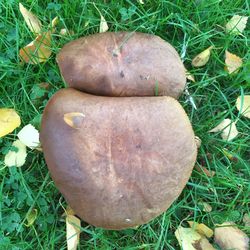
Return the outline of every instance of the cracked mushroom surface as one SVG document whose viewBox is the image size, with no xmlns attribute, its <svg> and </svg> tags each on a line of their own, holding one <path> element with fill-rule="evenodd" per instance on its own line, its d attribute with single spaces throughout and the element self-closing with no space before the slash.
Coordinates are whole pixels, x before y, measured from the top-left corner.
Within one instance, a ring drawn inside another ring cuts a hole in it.
<svg viewBox="0 0 250 250">
<path fill-rule="evenodd" d="M 78 216 L 90 224 L 107 229 L 121 229 L 134 227 L 148 222 L 165 211 L 181 193 L 189 178 L 196 159 L 197 151 L 194 134 L 189 120 L 181 105 L 174 99 L 170 97 L 110 97 L 89 95 L 71 88 L 59 90 L 50 100 L 44 111 L 40 136 L 47 164 L 55 184 Z M 65 113 L 68 120 L 73 114 L 77 114 L 75 118 L 65 122 Z"/>
<path fill-rule="evenodd" d="M 106 32 L 83 37 L 68 43 L 63 47 L 57 56 L 57 60 L 61 74 L 68 86 L 92 94 L 110 96 L 146 96 L 163 95 L 178 98 L 183 91 L 186 83 L 185 69 L 181 60 L 177 52 L 170 44 L 159 37 L 154 35 L 136 32 Z"/>
</svg>

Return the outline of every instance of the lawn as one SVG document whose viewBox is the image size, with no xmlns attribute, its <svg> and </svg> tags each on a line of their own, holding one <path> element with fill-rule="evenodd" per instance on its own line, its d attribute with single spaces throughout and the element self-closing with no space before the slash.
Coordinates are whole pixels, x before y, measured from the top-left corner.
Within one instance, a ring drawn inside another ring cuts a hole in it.
<svg viewBox="0 0 250 250">
<path fill-rule="evenodd" d="M 1 0 L 0 5 L 0 108 L 14 108 L 21 117 L 21 126 L 11 133 L 0 139 L 0 250 L 43 249 L 67 249 L 64 212 L 66 204 L 50 177 L 42 152 L 29 149 L 25 164 L 21 167 L 5 167 L 4 158 L 21 128 L 27 124 L 32 124 L 39 130 L 41 116 L 48 100 L 57 91 L 66 86 L 60 75 L 55 56 L 65 43 L 77 38 L 99 32 L 100 15 L 96 8 L 98 8 L 108 23 L 110 31 L 138 31 L 157 35 L 172 44 L 181 56 L 186 68 L 196 78 L 195 82 L 189 81 L 188 90 L 179 100 L 191 120 L 195 133 L 201 140 L 196 166 L 185 188 L 180 196 L 166 212 L 149 223 L 136 228 L 119 231 L 109 231 L 93 227 L 82 221 L 79 249 L 181 249 L 174 234 L 178 226 L 188 227 L 187 221 L 194 221 L 205 224 L 211 228 L 226 221 L 233 221 L 244 233 L 250 233 L 243 220 L 244 215 L 250 213 L 250 119 L 240 115 L 235 105 L 237 97 L 250 94 L 250 28 L 249 21 L 243 35 L 235 35 L 225 32 L 225 25 L 233 15 L 250 16 L 249 2 L 241 0 L 227 1 L 213 0 L 207 1 L 203 0 L 189 1 L 178 0 L 172 1 L 145 0 L 143 5 L 139 1 L 119 0 L 95 1 L 95 7 L 91 1 L 66 0 L 53 2 L 29 0 L 21 2 L 38 17 L 46 28 L 54 17 L 58 16 L 60 20 L 53 35 L 52 55 L 47 62 L 34 65 L 20 63 L 19 50 L 33 40 L 34 36 L 25 23 L 18 7 L 18 2 L 13 0 Z M 226 117 L 237 122 L 238 136 L 231 141 L 223 140 L 219 133 L 208 133 Z M 243 65 L 237 73 L 229 75 L 225 69 L 225 50 L 230 51 L 243 59 Z M 204 67 L 196 68 L 191 65 L 192 58 L 210 46 L 214 46 L 208 63 Z M 26 217 L 33 209 L 37 209 L 37 217 L 32 225 L 27 226 Z M 71 34 L 60 36 L 59 31 L 63 28 L 71 30 Z M 45 90 L 39 84 L 44 82 L 49 83 L 49 88 Z M 211 206 L 209 212 L 203 207 L 204 203 Z M 210 174 L 205 174 L 203 166 L 208 170 Z M 214 248 L 220 248 L 214 244 Z"/>
</svg>

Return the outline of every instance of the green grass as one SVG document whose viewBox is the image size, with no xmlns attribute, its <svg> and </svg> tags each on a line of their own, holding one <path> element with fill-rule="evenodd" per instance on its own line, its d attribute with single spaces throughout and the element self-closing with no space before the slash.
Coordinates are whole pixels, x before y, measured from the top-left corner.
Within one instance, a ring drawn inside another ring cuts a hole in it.
<svg viewBox="0 0 250 250">
<path fill-rule="evenodd" d="M 188 183 L 180 196 L 165 213 L 149 223 L 138 228 L 119 231 L 108 231 L 94 227 L 82 222 L 80 249 L 180 249 L 173 233 L 179 225 L 187 226 L 185 220 L 193 220 L 204 223 L 213 229 L 216 223 L 221 223 L 227 220 L 234 221 L 246 234 L 250 232 L 249 228 L 244 227 L 242 220 L 244 213 L 250 213 L 250 161 L 250 120 L 239 115 L 235 107 L 236 98 L 240 95 L 250 94 L 250 40 L 249 21 L 243 36 L 233 36 L 224 32 L 223 28 L 228 20 L 235 14 L 248 16 L 250 13 L 248 0 L 230 0 L 163 1 L 152 0 L 142 5 L 134 1 L 117 0 L 103 1 L 94 1 L 110 26 L 110 31 L 128 30 L 145 32 L 158 35 L 172 44 L 183 57 L 186 68 L 193 73 L 197 81 L 189 84 L 189 91 L 197 106 L 197 111 L 192 106 L 184 93 L 180 100 L 192 122 L 195 133 L 201 138 L 202 142 L 197 161 L 198 166 L 202 165 L 217 173 L 212 177 L 207 177 L 204 173 L 194 170 Z M 53 55 L 47 63 L 36 65 L 19 65 L 19 49 L 31 41 L 33 36 L 25 24 L 19 11 L 17 0 L 3 0 L 0 4 L 0 107 L 14 108 L 22 118 L 22 126 L 32 122 L 39 129 L 40 117 L 47 102 L 51 95 L 64 86 L 55 59 L 55 55 L 65 43 L 76 38 L 98 32 L 100 17 L 94 5 L 89 1 L 57 1 L 61 4 L 54 4 L 47 1 L 30 0 L 22 3 L 27 7 L 32 7 L 32 11 L 40 18 L 45 26 L 57 15 L 61 18 L 57 30 L 65 27 L 74 31 L 74 35 L 62 37 L 56 33 L 53 38 Z M 4 166 L 3 159 L 20 128 L 0 140 L 0 249 L 66 249 L 65 221 L 62 215 L 65 202 L 50 178 L 42 152 L 29 151 L 25 165 L 20 168 L 9 168 Z M 224 142 L 219 135 L 207 132 L 225 118 L 238 119 L 237 126 L 240 133 L 232 142 Z M 225 49 L 243 58 L 244 65 L 238 74 L 229 76 L 224 70 L 224 57 Z M 196 69 L 192 68 L 191 61 L 194 56 L 211 45 L 216 46 L 206 67 Z M 24 226 L 26 216 L 32 208 L 38 209 L 38 217 L 31 227 Z M 33 100 L 43 94 L 37 85 L 42 82 L 48 82 L 51 86 L 46 96 L 38 101 Z M 197 204 L 201 201 L 209 203 L 213 209 L 210 213 L 204 212 Z M 234 160 L 228 159 L 222 149 L 226 149 L 234 156 Z"/>
</svg>

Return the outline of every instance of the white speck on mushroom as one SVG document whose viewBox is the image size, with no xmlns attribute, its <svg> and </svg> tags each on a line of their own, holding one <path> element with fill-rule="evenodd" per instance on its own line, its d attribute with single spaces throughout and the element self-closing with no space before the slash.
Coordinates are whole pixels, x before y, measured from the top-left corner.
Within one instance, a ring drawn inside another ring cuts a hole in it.
<svg viewBox="0 0 250 250">
<path fill-rule="evenodd" d="M 131 222 L 131 219 L 127 218 L 124 220 L 129 223 Z"/>
</svg>

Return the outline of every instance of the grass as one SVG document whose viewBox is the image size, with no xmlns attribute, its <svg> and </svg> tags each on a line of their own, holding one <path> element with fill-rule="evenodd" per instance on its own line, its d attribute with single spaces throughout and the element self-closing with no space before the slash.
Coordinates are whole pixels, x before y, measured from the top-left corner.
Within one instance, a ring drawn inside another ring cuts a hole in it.
<svg viewBox="0 0 250 250">
<path fill-rule="evenodd" d="M 213 229 L 216 223 L 233 220 L 246 234 L 250 232 L 242 221 L 243 215 L 250 212 L 250 181 L 250 136 L 249 132 L 250 120 L 239 115 L 234 103 L 239 95 L 250 94 L 250 55 L 249 51 L 250 41 L 249 22 L 243 36 L 233 36 L 224 32 L 223 28 L 227 21 L 235 14 L 248 16 L 250 12 L 248 1 L 238 0 L 230 1 L 206 0 L 186 1 L 179 0 L 171 1 L 159 1 L 153 0 L 141 5 L 136 1 L 121 0 L 95 1 L 96 5 L 108 22 L 111 31 L 129 30 L 145 32 L 158 35 L 173 45 L 182 56 L 185 66 L 195 77 L 197 81 L 189 84 L 189 91 L 197 106 L 197 111 L 192 106 L 184 93 L 180 100 L 192 123 L 196 135 L 200 137 L 202 142 L 197 161 L 197 167 L 202 165 L 216 173 L 212 178 L 194 169 L 190 179 L 181 195 L 166 212 L 151 222 L 138 228 L 119 231 L 109 231 L 93 227 L 83 222 L 81 230 L 80 249 L 180 249 L 173 233 L 179 225 L 187 226 L 186 219 L 204 223 Z M 38 129 L 43 110 L 50 96 L 65 85 L 60 76 L 55 59 L 55 55 L 65 43 L 76 38 L 98 32 L 100 17 L 94 5 L 89 1 L 61 1 L 55 2 L 31 0 L 22 3 L 27 7 L 32 7 L 32 10 L 46 26 L 56 15 L 60 17 L 58 28 L 67 28 L 74 31 L 73 35 L 62 37 L 57 33 L 53 39 L 53 55 L 47 63 L 36 65 L 19 65 L 19 49 L 31 41 L 33 36 L 26 26 L 18 9 L 18 1 L 2 0 L 0 6 L 0 107 L 14 108 L 22 118 L 22 126 L 32 122 Z M 29 249 L 66 249 L 65 221 L 62 215 L 65 202 L 50 177 L 42 153 L 30 150 L 25 165 L 20 168 L 6 168 L 3 162 L 4 156 L 16 138 L 18 130 L 0 140 L 0 249 L 8 250 Z M 233 141 L 227 142 L 222 140 L 218 133 L 214 134 L 207 132 L 225 118 L 238 119 L 237 126 L 240 133 Z M 225 49 L 243 58 L 244 65 L 238 74 L 229 76 L 224 69 L 224 57 Z M 191 66 L 191 61 L 194 56 L 211 45 L 216 46 L 206 67 L 195 69 Z M 37 219 L 31 227 L 26 227 L 26 215 L 34 208 L 38 210 Z M 38 84 L 46 81 L 51 87 L 43 99 L 35 99 L 44 94 Z M 207 202 L 213 207 L 210 213 L 202 211 L 199 202 Z M 225 149 L 234 156 L 231 160 L 225 155 Z"/>
</svg>

